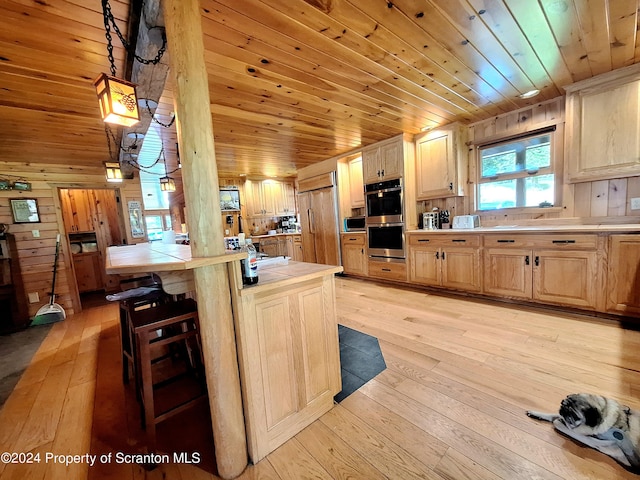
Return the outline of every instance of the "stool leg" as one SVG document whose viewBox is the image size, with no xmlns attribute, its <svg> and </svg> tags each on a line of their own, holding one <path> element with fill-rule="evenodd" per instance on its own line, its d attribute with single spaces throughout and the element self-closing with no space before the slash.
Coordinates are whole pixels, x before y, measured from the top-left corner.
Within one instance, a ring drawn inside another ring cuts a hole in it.
<svg viewBox="0 0 640 480">
<path fill-rule="evenodd" d="M 153 383 L 151 366 L 150 343 L 149 331 L 144 331 L 139 334 L 139 343 L 140 369 L 142 389 L 142 398 L 146 431 L 147 435 L 147 443 L 149 452 L 155 452 L 156 446 L 156 428 L 154 403 L 153 394 Z"/>
<path fill-rule="evenodd" d="M 127 355 L 127 343 L 128 339 L 129 341 L 127 312 L 121 304 L 119 309 L 120 315 L 120 333 L 122 360 L 122 367 L 123 383 L 126 385 L 129 381 L 129 358 Z M 131 347 L 129 343 L 129 352 Z"/>
</svg>

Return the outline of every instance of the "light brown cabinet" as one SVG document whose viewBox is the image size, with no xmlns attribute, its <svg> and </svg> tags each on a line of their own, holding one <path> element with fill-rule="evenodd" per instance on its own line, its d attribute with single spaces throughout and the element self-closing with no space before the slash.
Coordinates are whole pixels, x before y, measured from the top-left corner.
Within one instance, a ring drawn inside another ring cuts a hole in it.
<svg viewBox="0 0 640 480">
<path fill-rule="evenodd" d="M 374 259 L 368 259 L 367 272 L 368 276 L 386 280 L 406 282 L 407 280 L 407 264 L 403 261 L 382 261 Z"/>
<path fill-rule="evenodd" d="M 373 146 L 363 149 L 362 154 L 362 158 L 363 180 L 365 184 L 373 183 L 402 177 L 404 168 L 403 138 L 401 136 L 378 143 Z"/>
<path fill-rule="evenodd" d="M 81 189 L 61 189 L 60 194 L 61 204 L 64 223 L 68 233 L 89 232 L 94 231 L 95 227 L 94 218 L 94 206 L 96 202 L 91 190 Z"/>
<path fill-rule="evenodd" d="M 566 152 L 566 175 L 569 182 L 579 182 L 633 176 L 637 176 L 640 165 L 640 115 L 640 65 L 636 64 L 566 86 L 566 134 L 565 138 Z"/>
<path fill-rule="evenodd" d="M 446 127 L 421 134 L 415 137 L 416 159 L 416 200 L 425 200 L 429 199 L 463 195 L 467 176 L 464 164 L 464 129 L 456 123 Z"/>
<path fill-rule="evenodd" d="M 609 312 L 634 316 L 640 315 L 640 235 L 611 235 L 609 239 L 609 247 L 607 281 L 607 294 L 606 308 Z"/>
<path fill-rule="evenodd" d="M 249 453 L 252 461 L 257 462 L 305 427 L 333 406 L 333 397 L 341 388 L 338 338 L 335 311 L 335 291 L 333 274 L 270 289 L 264 287 L 243 289 L 234 308 L 239 346 L 239 358 Z"/>
<path fill-rule="evenodd" d="M 426 285 L 469 291 L 479 292 L 481 288 L 480 265 L 479 237 L 459 235 L 449 236 L 439 236 L 416 234 L 409 237 L 409 281 Z"/>
<path fill-rule="evenodd" d="M 364 187 L 363 175 L 362 156 L 348 161 L 350 203 L 351 208 L 360 208 L 365 206 Z"/>
<path fill-rule="evenodd" d="M 546 235 L 486 235 L 484 255 L 484 292 L 497 295 L 596 310 L 598 302 L 597 288 L 598 282 L 597 235 L 544 234 Z"/>
<path fill-rule="evenodd" d="M 293 235 L 293 251 L 291 257 L 294 261 L 298 261 L 302 262 L 304 257 L 303 256 L 303 248 L 302 235 Z"/>
<path fill-rule="evenodd" d="M 366 252 L 366 234 L 364 233 L 351 233 L 341 234 L 342 254 L 342 264 L 344 269 L 344 273 L 365 276 L 367 275 L 368 259 Z"/>
<path fill-rule="evenodd" d="M 93 252 L 89 253 L 82 253 L 73 255 L 73 261 L 76 277 L 78 289 L 80 293 L 100 290 L 104 288 L 102 277 L 103 265 L 100 252 Z"/>
<path fill-rule="evenodd" d="M 245 200 L 248 217 L 267 217 L 296 215 L 294 187 L 291 183 L 268 180 L 259 181 L 247 180 L 245 184 Z"/>
</svg>

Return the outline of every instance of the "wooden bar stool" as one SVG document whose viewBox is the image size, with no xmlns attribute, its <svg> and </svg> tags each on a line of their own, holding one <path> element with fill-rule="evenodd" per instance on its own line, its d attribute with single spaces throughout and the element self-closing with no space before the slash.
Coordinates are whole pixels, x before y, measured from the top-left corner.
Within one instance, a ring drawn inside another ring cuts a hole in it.
<svg viewBox="0 0 640 480">
<path fill-rule="evenodd" d="M 192 406 L 197 402 L 204 400 L 207 396 L 199 333 L 199 323 L 196 302 L 190 298 L 145 309 L 133 311 L 130 315 L 130 327 L 134 336 L 137 361 L 136 368 L 140 376 L 140 384 L 141 414 L 147 434 L 147 445 L 150 452 L 155 451 L 156 441 L 156 424 Z M 174 362 L 177 356 L 182 360 L 184 369 L 178 372 L 172 372 L 160 381 L 155 381 L 162 373 L 158 367 L 154 370 L 154 364 L 167 359 Z M 163 396 L 164 404 L 162 410 L 154 394 L 174 383 L 186 379 L 190 381 L 181 383 L 180 388 L 171 389 L 171 395 Z M 155 357 L 151 354 L 159 351 L 164 354 Z"/>
</svg>

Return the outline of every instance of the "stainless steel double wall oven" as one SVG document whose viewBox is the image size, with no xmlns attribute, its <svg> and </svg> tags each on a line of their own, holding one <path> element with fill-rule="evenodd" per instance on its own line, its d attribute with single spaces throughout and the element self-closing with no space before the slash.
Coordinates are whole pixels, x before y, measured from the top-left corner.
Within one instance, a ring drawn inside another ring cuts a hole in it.
<svg viewBox="0 0 640 480">
<path fill-rule="evenodd" d="M 402 178 L 390 180 L 365 185 L 366 215 L 366 224 L 368 243 L 368 256 L 376 258 L 394 260 L 405 260 L 405 236 L 403 216 L 403 201 Z"/>
</svg>

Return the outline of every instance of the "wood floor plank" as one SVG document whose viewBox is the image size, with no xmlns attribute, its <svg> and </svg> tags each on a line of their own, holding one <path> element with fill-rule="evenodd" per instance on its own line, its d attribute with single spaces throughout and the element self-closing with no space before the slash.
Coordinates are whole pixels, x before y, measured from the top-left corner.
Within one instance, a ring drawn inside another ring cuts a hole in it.
<svg viewBox="0 0 640 480">
<path fill-rule="evenodd" d="M 296 480 L 302 478 L 318 480 L 332 480 L 331 476 L 315 458 L 296 440 L 291 440 L 282 445 L 268 456 L 268 460 L 278 473 L 282 480 Z"/>
</svg>

